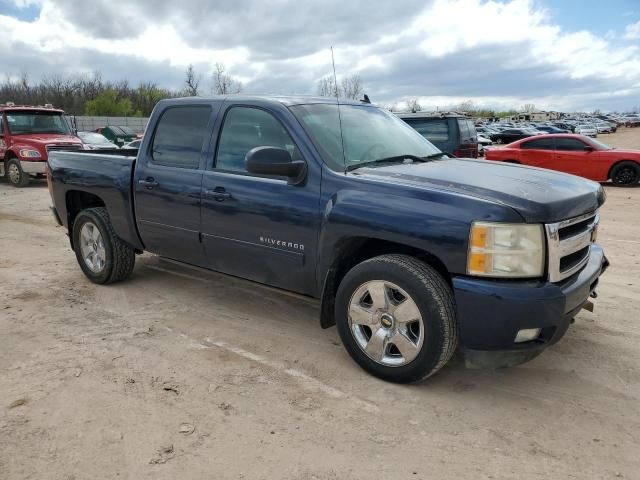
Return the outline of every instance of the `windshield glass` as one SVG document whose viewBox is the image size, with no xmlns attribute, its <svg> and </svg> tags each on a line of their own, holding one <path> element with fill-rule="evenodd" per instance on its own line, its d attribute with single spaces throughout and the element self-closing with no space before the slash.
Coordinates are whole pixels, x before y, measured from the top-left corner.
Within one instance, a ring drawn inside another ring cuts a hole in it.
<svg viewBox="0 0 640 480">
<path fill-rule="evenodd" d="M 71 134 L 70 129 L 62 114 L 58 112 L 34 111 L 12 111 L 7 113 L 6 118 L 10 132 L 15 135 L 22 134 Z"/>
<path fill-rule="evenodd" d="M 424 158 L 440 152 L 437 148 L 407 124 L 394 115 L 381 109 L 368 106 L 340 105 L 340 115 L 342 127 L 342 140 L 337 104 L 313 104 L 294 106 L 290 108 L 314 142 L 326 163 L 332 170 L 341 171 L 365 162 L 382 161 L 391 157 L 399 157 L 405 155 Z M 344 161 L 342 144 L 344 141 Z"/>
<path fill-rule="evenodd" d="M 88 132 L 78 132 L 78 136 L 80 137 L 83 142 L 93 144 L 100 144 L 111 145 L 111 142 L 107 138 L 102 135 L 98 133 Z"/>
</svg>

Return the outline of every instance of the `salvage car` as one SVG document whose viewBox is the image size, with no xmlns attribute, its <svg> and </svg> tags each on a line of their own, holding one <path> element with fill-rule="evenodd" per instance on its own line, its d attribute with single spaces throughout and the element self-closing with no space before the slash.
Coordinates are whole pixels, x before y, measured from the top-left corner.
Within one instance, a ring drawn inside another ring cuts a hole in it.
<svg viewBox="0 0 640 480">
<path fill-rule="evenodd" d="M 506 144 L 523 138 L 527 138 L 538 134 L 540 132 L 527 128 L 509 128 L 504 130 L 497 134 L 491 135 L 491 140 L 498 144 Z"/>
<path fill-rule="evenodd" d="M 626 186 L 636 185 L 640 180 L 640 151 L 613 148 L 597 140 L 580 135 L 568 134 L 546 135 L 518 141 L 499 149 L 486 149 L 485 154 L 485 159 L 534 166 L 569 173 L 600 182 L 611 180 L 614 184 Z"/>
<path fill-rule="evenodd" d="M 85 131 L 78 131 L 77 135 L 82 141 L 86 149 L 97 150 L 101 150 L 118 149 L 119 147 L 110 141 L 103 135 L 99 133 L 95 132 Z"/>
<path fill-rule="evenodd" d="M 467 158 L 476 158 L 478 155 L 478 144 L 476 128 L 472 120 L 462 115 L 456 114 L 403 113 L 397 113 L 399 117 L 417 131 L 439 149 L 456 157 Z"/>
<path fill-rule="evenodd" d="M 48 175 L 54 219 L 66 229 L 80 269 L 92 283 L 105 284 L 124 280 L 132 274 L 136 255 L 146 250 L 161 256 L 320 299 L 320 326 L 336 326 L 347 352 L 367 372 L 393 382 L 412 382 L 428 377 L 444 366 L 458 348 L 471 366 L 506 367 L 527 361 L 562 338 L 578 312 L 588 305 L 608 260 L 594 238 L 605 193 L 598 183 L 552 171 L 472 159 L 450 158 L 392 113 L 370 104 L 328 98 L 231 96 L 161 100 L 153 111 L 140 150 L 122 150 L 123 154 L 57 152 L 50 157 Z"/>
<path fill-rule="evenodd" d="M 49 104 L 43 107 L 23 106 L 7 103 L 0 106 L 0 176 L 5 176 L 11 184 L 17 187 L 24 187 L 28 185 L 31 177 L 43 177 L 49 152 L 60 149 L 73 150 L 83 150 L 82 142 L 73 133 L 64 116 L 64 111 L 52 108 Z"/>
</svg>

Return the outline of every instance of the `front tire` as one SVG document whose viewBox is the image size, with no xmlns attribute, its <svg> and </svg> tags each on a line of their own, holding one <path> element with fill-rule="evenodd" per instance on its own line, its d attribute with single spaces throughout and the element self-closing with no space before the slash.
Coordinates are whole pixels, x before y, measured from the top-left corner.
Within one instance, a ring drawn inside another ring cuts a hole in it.
<svg viewBox="0 0 640 480">
<path fill-rule="evenodd" d="M 26 187 L 29 183 L 29 175 L 23 171 L 19 161 L 13 157 L 12 159 L 8 160 L 6 164 L 6 176 L 9 182 L 13 185 L 18 188 Z"/>
<path fill-rule="evenodd" d="M 106 208 L 100 207 L 83 210 L 76 217 L 73 227 L 73 243 L 78 263 L 86 276 L 93 282 L 99 284 L 107 284 L 124 280 L 130 276 L 133 270 L 135 262 L 135 250 L 120 239 L 113 229 Z"/>
<path fill-rule="evenodd" d="M 613 183 L 619 186 L 628 186 L 637 184 L 640 180 L 640 165 L 632 161 L 624 161 L 617 164 L 611 171 L 611 175 L 610 177 Z"/>
<path fill-rule="evenodd" d="M 427 264 L 410 256 L 393 254 L 376 257 L 362 262 L 349 271 L 340 284 L 337 292 L 335 312 L 337 328 L 346 350 L 361 367 L 373 375 L 391 382 L 406 383 L 422 380 L 434 374 L 448 362 L 457 347 L 457 328 L 452 290 L 439 273 Z"/>
</svg>

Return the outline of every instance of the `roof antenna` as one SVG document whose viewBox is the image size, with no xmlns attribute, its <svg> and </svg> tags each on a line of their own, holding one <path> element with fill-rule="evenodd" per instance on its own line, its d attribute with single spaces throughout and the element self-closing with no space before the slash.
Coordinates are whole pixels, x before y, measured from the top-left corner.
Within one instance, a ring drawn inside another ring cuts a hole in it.
<svg viewBox="0 0 640 480">
<path fill-rule="evenodd" d="M 336 98 L 337 104 L 339 123 L 340 135 L 341 141 L 344 170 L 345 176 L 347 173 L 346 157 L 345 153 L 344 140 L 342 128 L 341 116 L 339 95 L 338 88 L 334 57 L 333 46 L 330 47 L 331 51 L 334 82 L 334 90 Z"/>
</svg>

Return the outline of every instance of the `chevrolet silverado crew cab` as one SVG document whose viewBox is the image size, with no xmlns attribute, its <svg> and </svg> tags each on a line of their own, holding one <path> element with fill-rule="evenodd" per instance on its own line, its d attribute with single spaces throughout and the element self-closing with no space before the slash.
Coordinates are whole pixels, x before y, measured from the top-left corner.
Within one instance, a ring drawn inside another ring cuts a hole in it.
<svg viewBox="0 0 640 480">
<path fill-rule="evenodd" d="M 140 148 L 116 154 L 96 152 L 52 152 L 48 177 L 56 221 L 66 227 L 80 268 L 91 281 L 102 284 L 124 280 L 132 273 L 136 254 L 143 251 L 320 299 L 320 326 L 336 325 L 347 352 L 367 371 L 389 381 L 408 382 L 423 379 L 443 367 L 458 348 L 473 366 L 506 367 L 527 361 L 561 338 L 579 310 L 588 305 L 607 262 L 601 247 L 594 243 L 604 192 L 598 183 L 565 174 L 530 167 L 448 157 L 399 118 L 370 104 L 317 98 L 229 97 L 161 100 L 154 110 Z"/>
<path fill-rule="evenodd" d="M 17 187 L 23 187 L 28 184 L 31 176 L 44 176 L 49 151 L 57 149 L 79 150 L 83 148 L 82 143 L 72 132 L 62 110 L 54 109 L 48 106 L 42 107 L 19 106 L 9 103 L 0 106 L 0 176 L 5 176 L 11 184 Z"/>
</svg>

